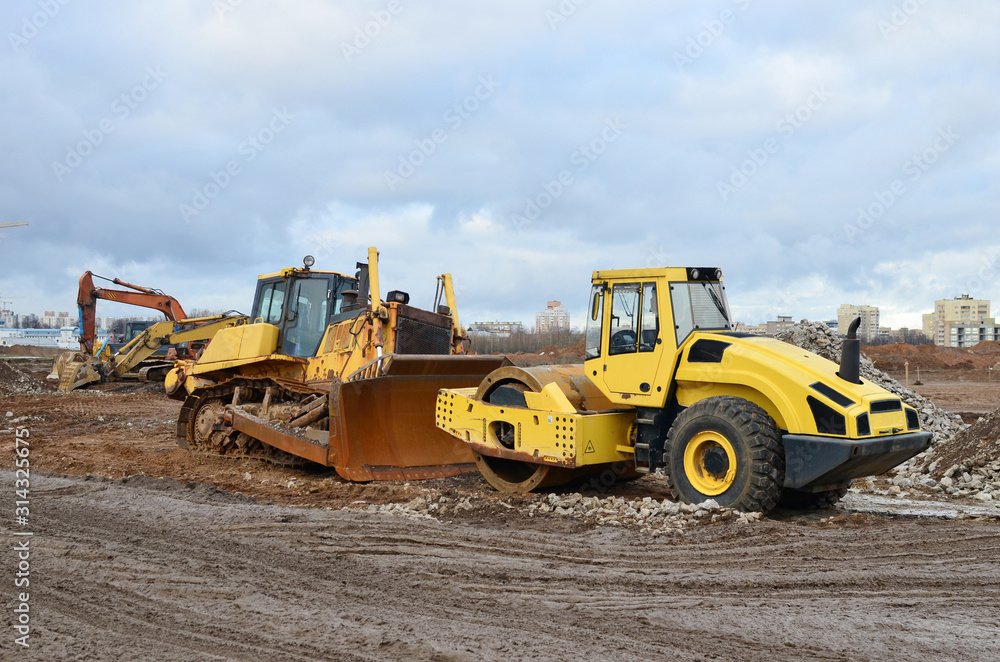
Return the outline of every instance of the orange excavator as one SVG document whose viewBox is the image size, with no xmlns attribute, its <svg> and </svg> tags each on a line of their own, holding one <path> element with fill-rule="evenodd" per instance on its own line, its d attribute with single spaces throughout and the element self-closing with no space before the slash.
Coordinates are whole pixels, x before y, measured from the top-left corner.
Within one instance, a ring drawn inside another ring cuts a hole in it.
<svg viewBox="0 0 1000 662">
<path fill-rule="evenodd" d="M 174 297 L 165 294 L 161 291 L 132 284 L 116 278 L 110 279 L 86 271 L 81 277 L 79 283 L 78 300 L 81 334 L 80 339 L 81 351 L 92 355 L 94 351 L 96 308 L 97 301 L 102 299 L 120 303 L 153 309 L 163 313 L 167 320 L 174 321 L 188 318 L 181 305 Z M 94 283 L 95 277 L 130 289 L 126 290 L 119 289 L 97 288 Z"/>
<path fill-rule="evenodd" d="M 128 283 L 117 278 L 109 279 L 87 271 L 80 277 L 77 302 L 79 308 L 80 348 L 79 352 L 66 352 L 56 358 L 50 378 L 59 381 L 60 390 L 71 390 L 95 381 L 118 377 L 135 377 L 143 381 L 161 380 L 177 359 L 195 358 L 207 344 L 211 336 L 172 346 L 163 342 L 163 338 L 157 338 L 155 348 L 132 353 L 127 362 L 120 360 L 124 355 L 123 348 L 131 346 L 153 324 L 146 322 L 129 323 L 124 343 L 113 344 L 109 342 L 95 348 L 96 305 L 98 300 L 106 300 L 160 311 L 169 322 L 182 323 L 177 329 L 190 330 L 216 318 L 206 318 L 191 324 L 179 301 L 159 290 Z M 96 286 L 94 282 L 95 277 L 128 289 L 116 289 Z M 106 369 L 100 363 L 120 354 L 119 359 Z M 141 343 L 147 345 L 152 341 L 146 337 Z"/>
</svg>

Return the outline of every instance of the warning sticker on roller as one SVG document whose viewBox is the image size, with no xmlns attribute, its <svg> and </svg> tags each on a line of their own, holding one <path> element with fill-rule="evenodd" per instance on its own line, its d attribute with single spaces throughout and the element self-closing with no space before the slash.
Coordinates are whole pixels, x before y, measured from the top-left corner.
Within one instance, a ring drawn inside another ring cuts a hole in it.
<svg viewBox="0 0 1000 662">
<path fill-rule="evenodd" d="M 585 454 L 588 453 L 592 453 L 596 452 L 595 448 L 592 441 L 590 441 L 587 446 L 585 450 Z"/>
</svg>

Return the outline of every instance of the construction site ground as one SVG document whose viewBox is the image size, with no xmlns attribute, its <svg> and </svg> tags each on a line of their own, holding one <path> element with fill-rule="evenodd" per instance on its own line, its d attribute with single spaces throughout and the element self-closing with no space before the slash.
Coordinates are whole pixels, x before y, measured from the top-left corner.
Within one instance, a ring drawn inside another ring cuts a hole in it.
<svg viewBox="0 0 1000 662">
<path fill-rule="evenodd" d="M 1 460 L 5 534 L 14 526 L 14 430 L 21 426 L 31 433 L 31 646 L 24 659 L 293 660 L 356 660 L 665 659 L 776 660 L 995 659 L 1000 621 L 1000 509 L 991 504 L 914 490 L 907 499 L 856 490 L 836 510 L 805 513 L 777 510 L 759 521 L 707 518 L 660 532 L 625 522 L 599 522 L 540 509 L 550 495 L 498 495 L 476 473 L 435 481 L 350 484 L 324 468 L 282 468 L 256 461 L 194 455 L 175 446 L 175 421 L 181 403 L 167 399 L 158 384 L 116 383 L 61 395 L 44 383 L 48 359 L 11 360 L 6 369 L 34 378 L 5 390 L 0 372 L 0 429 L 6 428 Z M 1000 386 L 960 368 L 952 375 L 944 369 L 914 388 L 947 409 L 972 415 L 997 409 Z M 660 501 L 668 496 L 662 479 L 648 477 L 611 488 L 611 495 Z M 5 630 L 0 659 L 12 659 L 15 592 L 4 590 Z M 385 509 L 421 498 L 452 506 L 429 512 Z M 12 578 L 18 560 L 8 551 L 0 564 Z"/>
</svg>

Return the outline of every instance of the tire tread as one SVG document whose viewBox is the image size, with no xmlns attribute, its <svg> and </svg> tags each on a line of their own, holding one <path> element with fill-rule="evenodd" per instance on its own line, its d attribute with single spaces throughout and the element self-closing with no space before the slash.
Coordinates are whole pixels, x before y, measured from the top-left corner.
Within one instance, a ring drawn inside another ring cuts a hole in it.
<svg viewBox="0 0 1000 662">
<path fill-rule="evenodd" d="M 749 456 L 752 460 L 748 486 L 737 502 L 729 506 L 744 511 L 768 512 L 773 509 L 782 497 L 785 472 L 784 452 L 780 434 L 774 421 L 761 407 L 747 400 L 732 396 L 714 396 L 700 401 L 684 410 L 671 427 L 666 438 L 663 467 L 671 494 L 674 498 L 682 501 L 686 500 L 671 473 L 670 450 L 677 430 L 689 420 L 702 416 L 712 416 L 728 422 L 743 435 L 749 446 Z"/>
</svg>

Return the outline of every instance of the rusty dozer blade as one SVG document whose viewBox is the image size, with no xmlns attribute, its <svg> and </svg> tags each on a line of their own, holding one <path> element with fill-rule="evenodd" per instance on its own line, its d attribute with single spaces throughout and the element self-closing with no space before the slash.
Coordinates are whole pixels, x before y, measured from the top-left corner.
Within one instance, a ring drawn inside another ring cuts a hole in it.
<svg viewBox="0 0 1000 662">
<path fill-rule="evenodd" d="M 439 389 L 477 387 L 487 374 L 511 362 L 501 356 L 387 355 L 360 369 L 345 380 L 332 385 L 330 395 L 329 463 L 342 477 L 353 481 L 425 479 L 443 477 L 476 470 L 475 457 L 466 444 L 436 427 L 434 414 Z"/>
</svg>

